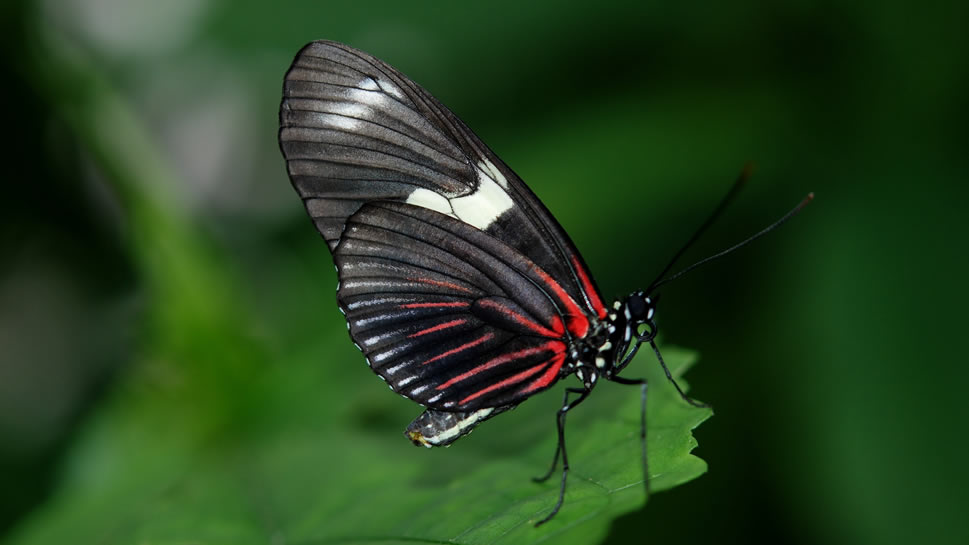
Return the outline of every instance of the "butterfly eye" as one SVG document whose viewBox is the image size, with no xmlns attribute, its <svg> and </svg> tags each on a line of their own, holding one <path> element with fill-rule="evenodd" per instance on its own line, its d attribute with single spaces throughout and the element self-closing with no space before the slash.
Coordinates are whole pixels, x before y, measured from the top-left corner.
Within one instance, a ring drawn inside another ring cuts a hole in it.
<svg viewBox="0 0 969 545">
<path fill-rule="evenodd" d="M 645 298 L 639 293 L 633 293 L 627 298 L 626 305 L 632 321 L 640 322 L 646 320 L 650 310 Z"/>
</svg>

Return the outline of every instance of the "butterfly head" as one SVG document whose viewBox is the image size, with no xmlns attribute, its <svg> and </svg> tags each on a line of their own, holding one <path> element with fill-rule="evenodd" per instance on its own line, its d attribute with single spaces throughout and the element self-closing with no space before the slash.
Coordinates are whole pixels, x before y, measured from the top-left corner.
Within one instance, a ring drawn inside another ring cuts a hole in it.
<svg viewBox="0 0 969 545">
<path fill-rule="evenodd" d="M 631 294 L 624 299 L 616 301 L 608 318 L 612 325 L 611 344 L 615 346 L 610 363 L 605 370 L 606 377 L 610 378 L 617 375 L 628 363 L 640 344 L 650 342 L 655 338 L 657 330 L 654 320 L 658 298 L 658 294 L 644 291 L 638 291 Z"/>
<path fill-rule="evenodd" d="M 659 297 L 657 293 L 650 294 L 649 292 L 639 291 L 629 294 L 624 303 L 625 317 L 627 321 L 628 334 L 624 337 L 628 343 L 634 336 L 638 342 L 650 342 L 656 335 L 657 329 L 654 319 L 656 312 L 656 307 Z"/>
<path fill-rule="evenodd" d="M 655 330 L 653 319 L 655 314 L 656 303 L 658 299 L 658 295 L 651 296 L 642 291 L 632 293 L 628 296 L 625 302 L 625 307 L 627 311 L 627 320 L 633 324 L 645 324 L 651 329 Z"/>
</svg>

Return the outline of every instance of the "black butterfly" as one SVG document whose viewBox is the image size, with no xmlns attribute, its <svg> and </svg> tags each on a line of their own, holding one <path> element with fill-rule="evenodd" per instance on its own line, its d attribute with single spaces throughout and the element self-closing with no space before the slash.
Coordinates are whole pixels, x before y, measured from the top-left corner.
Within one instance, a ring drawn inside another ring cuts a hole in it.
<svg viewBox="0 0 969 545">
<path fill-rule="evenodd" d="M 563 468 L 559 502 L 540 524 L 554 517 L 563 502 L 568 467 L 564 437 L 565 414 L 585 399 L 600 379 L 641 386 L 645 412 L 646 380 L 618 377 L 643 342 L 651 344 L 656 352 L 653 291 L 666 279 L 607 306 L 572 241 L 539 199 L 458 117 L 418 85 L 384 62 L 341 43 L 317 41 L 301 49 L 286 76 L 280 114 L 280 144 L 292 182 L 315 225 L 330 247 L 339 277 L 337 297 L 352 338 L 370 366 L 395 391 L 427 408 L 404 432 L 417 446 L 445 446 L 471 431 L 479 423 L 513 407 L 569 375 L 576 375 L 583 386 L 568 388 L 557 418 L 559 442 L 547 480 L 561 456 Z M 645 426 L 641 431 L 645 467 Z"/>
</svg>

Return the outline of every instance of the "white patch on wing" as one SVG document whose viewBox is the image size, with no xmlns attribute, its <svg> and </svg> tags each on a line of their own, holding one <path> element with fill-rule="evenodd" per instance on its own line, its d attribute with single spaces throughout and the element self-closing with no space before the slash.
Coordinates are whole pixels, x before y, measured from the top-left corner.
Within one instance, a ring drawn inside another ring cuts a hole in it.
<svg viewBox="0 0 969 545">
<path fill-rule="evenodd" d="M 424 188 L 418 188 L 409 195 L 405 203 L 432 210 L 449 215 L 453 217 L 452 207 L 447 198 L 440 194 Z"/>
<path fill-rule="evenodd" d="M 479 175 L 479 189 L 470 195 L 451 199 L 451 206 L 456 216 L 463 221 L 482 230 L 486 230 L 503 213 L 511 208 L 514 204 L 508 194 L 492 179 L 483 175 Z"/>
<path fill-rule="evenodd" d="M 358 119 L 341 115 L 331 114 L 321 114 L 318 119 L 322 125 L 327 125 L 335 128 L 344 129 L 351 131 L 356 129 L 360 125 L 360 120 Z"/>
<path fill-rule="evenodd" d="M 405 361 L 394 366 L 384 370 L 387 375 L 392 375 L 394 374 L 411 363 L 410 361 Z M 378 362 L 393 354 L 397 349 L 392 349 L 392 350 L 378 354 L 372 358 L 375 360 L 373 361 Z"/>
<path fill-rule="evenodd" d="M 378 83 L 381 90 L 391 95 L 400 100 L 406 99 L 402 92 L 394 85 L 384 80 L 380 80 Z"/>
<path fill-rule="evenodd" d="M 479 164 L 479 167 L 488 172 L 491 178 L 504 188 L 508 189 L 508 184 L 506 179 L 492 162 L 486 158 Z"/>
<path fill-rule="evenodd" d="M 370 90 L 358 88 L 348 89 L 346 95 L 351 102 L 355 102 L 367 105 L 379 105 L 387 101 L 386 95 L 384 93 L 374 90 Z"/>
<path fill-rule="evenodd" d="M 365 327 L 374 322 L 378 322 L 387 318 L 389 316 L 386 314 L 381 314 L 373 316 L 366 318 L 362 318 L 353 320 L 353 324 L 356 328 L 360 329 Z"/>
<path fill-rule="evenodd" d="M 400 331 L 395 330 L 364 339 L 362 344 L 369 347 L 379 343 L 386 339 L 391 338 L 395 336 L 399 336 L 401 334 Z"/>
<path fill-rule="evenodd" d="M 368 299 L 362 299 L 354 301 L 346 305 L 348 310 L 355 310 L 359 308 L 378 305 L 398 303 L 399 302 L 398 298 L 391 297 L 389 298 L 381 298 L 376 297 Z"/>
<path fill-rule="evenodd" d="M 371 113 L 371 109 L 362 104 L 350 102 L 342 102 L 340 103 L 336 103 L 334 108 L 332 109 L 332 113 L 343 116 L 354 118 L 363 118 L 368 117 Z"/>
<path fill-rule="evenodd" d="M 329 113 L 322 114 L 318 117 L 322 124 L 341 129 L 352 131 L 358 129 L 361 121 L 372 117 L 374 112 L 373 107 L 379 107 L 389 99 L 383 92 L 379 91 L 380 85 L 371 78 L 366 78 L 357 83 L 358 87 L 349 89 L 346 93 L 347 101 L 335 103 Z"/>
<path fill-rule="evenodd" d="M 507 187 L 507 181 L 490 161 L 484 160 L 478 164 L 478 188 L 474 193 L 449 199 L 441 194 L 425 188 L 415 189 L 407 198 L 406 203 L 443 213 L 460 220 L 481 230 L 485 230 L 506 211 L 513 207 L 514 203 L 503 187 Z"/>
</svg>

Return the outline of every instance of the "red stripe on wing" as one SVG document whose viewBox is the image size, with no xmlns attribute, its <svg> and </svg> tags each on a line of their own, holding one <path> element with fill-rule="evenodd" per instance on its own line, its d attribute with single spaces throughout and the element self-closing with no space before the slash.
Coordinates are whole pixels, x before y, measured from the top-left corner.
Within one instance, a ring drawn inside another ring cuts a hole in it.
<svg viewBox="0 0 969 545">
<path fill-rule="evenodd" d="M 421 330 L 409 335 L 408 338 L 413 338 L 422 336 L 431 333 L 463 324 L 468 321 L 465 319 L 456 319 L 451 321 L 443 323 Z"/>
<path fill-rule="evenodd" d="M 553 331 L 523 315 L 493 300 L 480 300 L 478 304 L 495 310 L 501 313 L 534 332 L 540 335 L 548 337 L 562 337 L 564 330 L 560 319 L 555 315 L 553 322 Z"/>
<path fill-rule="evenodd" d="M 552 330 L 556 332 L 559 337 L 564 336 L 565 328 L 561 319 L 559 316 L 555 315 L 552 320 Z"/>
<path fill-rule="evenodd" d="M 533 269 L 564 306 L 568 330 L 579 338 L 584 337 L 588 331 L 589 327 L 589 321 L 585 314 L 568 293 L 562 288 L 560 284 L 544 271 L 536 266 Z"/>
<path fill-rule="evenodd" d="M 466 397 L 459 402 L 462 405 L 490 392 L 522 381 L 535 374 L 548 364 L 546 362 L 533 367 L 480 390 Z"/>
<path fill-rule="evenodd" d="M 479 373 L 506 363 L 512 362 L 526 357 L 544 352 L 554 352 L 556 357 L 562 355 L 564 358 L 565 344 L 559 341 L 550 341 L 542 345 L 512 352 L 498 356 L 466 372 L 456 376 L 436 387 L 437 390 L 443 390 L 457 383 L 467 379 Z"/>
<path fill-rule="evenodd" d="M 495 337 L 494 332 L 489 332 L 481 337 L 450 350 L 449 350 L 422 362 L 422 366 L 458 353 L 488 341 Z"/>
<path fill-rule="evenodd" d="M 553 363 L 543 375 L 531 383 L 528 387 L 524 389 L 524 393 L 528 393 L 545 388 L 553 383 L 557 380 L 559 372 L 564 363 L 565 357 L 564 352 L 556 355 L 553 359 Z"/>
<path fill-rule="evenodd" d="M 576 256 L 572 256 L 571 260 L 574 268 L 577 273 L 583 289 L 590 303 L 600 319 L 604 319 L 607 314 L 607 310 L 603 304 L 594 285 L 592 283 L 588 274 L 583 267 Z"/>
</svg>

